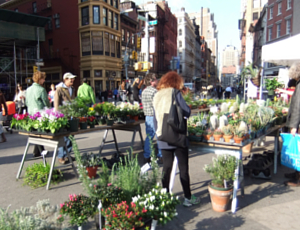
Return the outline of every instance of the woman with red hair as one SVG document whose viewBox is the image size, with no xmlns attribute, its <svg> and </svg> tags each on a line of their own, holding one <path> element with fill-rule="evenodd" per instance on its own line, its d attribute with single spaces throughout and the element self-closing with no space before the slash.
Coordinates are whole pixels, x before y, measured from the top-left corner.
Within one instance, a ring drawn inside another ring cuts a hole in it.
<svg viewBox="0 0 300 230">
<path fill-rule="evenodd" d="M 200 202 L 200 199 L 195 197 L 196 196 L 191 195 L 190 185 L 188 157 L 188 151 L 187 130 L 181 133 L 173 132 L 171 137 L 177 140 L 172 144 L 160 140 L 167 124 L 167 120 L 172 102 L 173 89 L 175 92 L 175 99 L 177 103 L 182 109 L 184 118 L 189 118 L 191 111 L 189 107 L 184 100 L 180 92 L 183 86 L 183 80 L 176 72 L 172 71 L 163 76 L 159 82 L 157 87 L 158 91 L 155 95 L 153 100 L 154 114 L 154 126 L 156 130 L 157 139 L 158 147 L 162 152 L 163 164 L 163 174 L 162 183 L 163 187 L 169 191 L 170 178 L 173 163 L 175 155 L 177 156 L 180 173 L 180 179 L 184 194 L 185 197 L 183 205 L 186 206 L 191 206 Z"/>
</svg>

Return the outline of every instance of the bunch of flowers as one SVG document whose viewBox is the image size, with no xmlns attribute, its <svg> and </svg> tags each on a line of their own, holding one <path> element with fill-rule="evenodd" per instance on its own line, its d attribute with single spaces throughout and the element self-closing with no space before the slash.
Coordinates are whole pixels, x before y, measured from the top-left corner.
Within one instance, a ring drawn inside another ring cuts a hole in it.
<svg viewBox="0 0 300 230">
<path fill-rule="evenodd" d="M 87 119 L 89 125 L 92 125 L 96 123 L 96 118 L 93 116 L 89 116 Z"/>
<path fill-rule="evenodd" d="M 134 102 L 134 104 L 130 106 L 130 109 L 129 114 L 132 116 L 138 116 L 141 112 L 140 106 L 138 102 Z"/>
<path fill-rule="evenodd" d="M 93 105 L 93 108 L 95 112 L 95 115 L 102 116 L 103 116 L 103 111 L 104 113 L 103 108 L 103 104 L 104 102 L 100 103 L 97 103 Z"/>
<path fill-rule="evenodd" d="M 13 119 L 12 117 L 11 127 L 15 127 L 17 129 L 25 129 L 25 126 L 27 123 L 28 118 L 29 120 L 28 113 L 24 114 L 14 114 Z"/>
<path fill-rule="evenodd" d="M 163 189 L 157 185 L 148 193 L 142 196 L 133 197 L 133 202 L 139 207 L 145 207 L 148 211 L 146 215 L 148 217 L 152 218 L 156 220 L 161 224 L 165 224 L 169 221 L 173 219 L 177 214 L 176 209 L 176 205 L 180 203 L 177 196 L 176 198 L 172 193 L 168 193 L 166 189 Z"/>
<path fill-rule="evenodd" d="M 57 218 L 60 222 L 64 221 L 64 216 L 69 216 L 70 218 L 70 224 L 73 225 L 82 226 L 83 223 L 87 222 L 89 217 L 93 217 L 94 213 L 96 212 L 98 203 L 94 200 L 88 197 L 82 195 L 70 194 L 69 196 L 69 200 L 64 202 L 65 203 L 60 204 L 60 213 L 61 215 Z"/>
<path fill-rule="evenodd" d="M 123 202 L 116 205 L 111 205 L 107 208 L 101 210 L 105 212 L 105 216 L 107 221 L 104 229 L 109 230 L 113 230 L 118 229 L 122 230 L 133 229 L 144 226 L 144 222 L 142 221 L 143 217 L 147 212 L 147 211 L 144 207 L 138 206 L 134 203 L 132 202 L 128 205 L 125 200 Z"/>
<path fill-rule="evenodd" d="M 90 116 L 95 116 L 96 115 L 96 111 L 95 111 L 94 107 L 90 107 L 88 110 L 87 115 Z"/>
</svg>

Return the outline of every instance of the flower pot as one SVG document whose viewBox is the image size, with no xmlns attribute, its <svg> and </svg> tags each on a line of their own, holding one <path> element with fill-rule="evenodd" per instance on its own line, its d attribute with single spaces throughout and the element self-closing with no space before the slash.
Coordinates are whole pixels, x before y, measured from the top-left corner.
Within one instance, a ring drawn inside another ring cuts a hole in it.
<svg viewBox="0 0 300 230">
<path fill-rule="evenodd" d="M 137 114 L 136 116 L 133 116 L 133 120 L 138 121 L 139 118 Z"/>
<path fill-rule="evenodd" d="M 114 124 L 114 120 L 112 119 L 108 119 L 107 118 L 106 123 L 108 126 L 112 126 Z"/>
<path fill-rule="evenodd" d="M 105 125 L 106 123 L 106 119 L 103 119 L 103 118 L 99 120 L 99 124 L 101 125 Z"/>
<path fill-rule="evenodd" d="M 97 171 L 98 167 L 99 166 L 94 166 L 96 167 L 86 167 L 87 172 L 88 170 L 88 175 L 91 179 L 96 176 Z"/>
<path fill-rule="evenodd" d="M 88 122 L 80 122 L 79 125 L 80 125 L 80 129 L 87 129 L 88 124 L 86 123 Z"/>
<path fill-rule="evenodd" d="M 95 128 L 95 124 L 90 124 L 90 126 L 89 124 L 90 128 Z"/>
<path fill-rule="evenodd" d="M 78 131 L 79 121 L 78 119 L 71 119 L 73 120 L 69 120 L 69 131 L 72 132 L 77 132 Z"/>
<path fill-rule="evenodd" d="M 235 143 L 239 144 L 244 140 L 244 136 L 242 137 L 240 137 L 234 136 L 234 139 Z"/>
<path fill-rule="evenodd" d="M 232 133 L 231 135 L 223 135 L 223 137 L 225 141 L 225 142 L 229 143 L 232 138 L 233 138 L 233 137 Z"/>
<path fill-rule="evenodd" d="M 213 187 L 210 185 L 209 184 L 208 188 L 210 195 L 212 206 L 213 210 L 217 212 L 225 212 L 227 209 L 233 189 L 234 188 L 227 188 L 229 189 Z"/>
<path fill-rule="evenodd" d="M 96 226 L 96 229 L 99 229 L 100 225 L 99 227 L 99 213 L 96 213 L 94 217 Z M 102 228 L 100 229 L 103 229 L 105 225 L 105 218 L 102 214 L 101 216 L 101 226 Z"/>
<path fill-rule="evenodd" d="M 242 150 L 243 153 L 251 153 L 251 151 L 253 146 L 253 142 L 243 147 Z"/>
<path fill-rule="evenodd" d="M 214 134 L 213 136 L 215 141 L 220 141 L 220 138 L 224 137 L 223 136 L 223 134 Z"/>
<path fill-rule="evenodd" d="M 210 134 L 205 134 L 203 135 L 205 140 L 209 140 L 212 135 Z"/>
</svg>

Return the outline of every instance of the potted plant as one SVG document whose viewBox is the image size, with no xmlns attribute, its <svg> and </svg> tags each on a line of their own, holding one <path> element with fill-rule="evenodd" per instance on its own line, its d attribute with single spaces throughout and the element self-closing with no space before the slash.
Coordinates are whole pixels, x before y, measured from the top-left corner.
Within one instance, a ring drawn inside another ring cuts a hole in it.
<svg viewBox="0 0 300 230">
<path fill-rule="evenodd" d="M 213 134 L 213 132 L 209 129 L 205 131 L 204 131 L 203 135 L 205 140 L 209 140 L 210 138 Z"/>
<path fill-rule="evenodd" d="M 151 227 L 155 227 L 157 223 L 160 224 L 164 225 L 168 222 L 172 220 L 177 214 L 176 207 L 180 202 L 177 195 L 177 197 L 176 197 L 172 194 L 167 192 L 167 190 L 162 188 L 158 186 L 155 186 L 149 193 L 145 194 L 142 196 L 133 197 L 133 201 L 137 206 L 141 208 L 145 207 L 147 208 L 147 212 L 145 214 L 146 217 L 153 219 Z"/>
<path fill-rule="evenodd" d="M 59 218 L 59 221 L 64 221 L 64 217 L 67 216 L 70 218 L 69 223 L 72 225 L 77 225 L 78 229 L 82 229 L 82 225 L 86 222 L 87 222 L 89 217 L 93 217 L 93 216 L 97 209 L 98 203 L 97 201 L 86 196 L 79 194 L 80 195 L 70 194 L 69 196 L 69 200 L 64 202 L 65 203 L 60 204 L 60 212 L 62 216 L 62 217 Z"/>
<path fill-rule="evenodd" d="M 228 126 L 223 127 L 223 135 L 224 133 L 223 137 L 225 141 L 225 142 L 229 143 L 230 141 L 233 137 L 232 127 L 230 125 L 226 125 Z"/>
<path fill-rule="evenodd" d="M 106 124 L 110 126 L 112 126 L 114 122 L 114 118 L 113 120 L 115 107 L 112 103 L 105 102 L 103 105 L 103 114 L 107 117 Z"/>
<path fill-rule="evenodd" d="M 218 158 L 213 158 L 212 164 L 207 165 L 206 164 L 204 168 L 205 172 L 209 173 L 212 179 L 212 181 L 208 188 L 210 195 L 212 206 L 214 211 L 221 212 L 226 211 L 233 189 L 233 182 L 235 179 L 235 170 L 237 167 L 238 160 L 234 156 L 226 155 L 220 155 L 216 157 Z"/>
<path fill-rule="evenodd" d="M 267 79 L 265 79 L 266 83 L 265 82 L 265 86 L 268 91 L 268 95 L 270 96 L 274 96 L 275 92 L 274 91 L 278 88 L 282 88 L 282 83 L 281 83 L 276 80 L 276 78 L 271 79 L 273 80 Z"/>
<path fill-rule="evenodd" d="M 244 68 L 241 73 L 241 82 L 242 82 L 246 79 L 250 79 L 253 84 L 258 87 L 260 87 L 260 81 L 261 77 L 260 72 L 261 72 L 261 68 L 259 69 L 255 66 L 254 68 L 253 66 L 250 62 L 249 65 L 245 67 Z"/>
<path fill-rule="evenodd" d="M 87 119 L 86 117 L 80 117 L 79 119 L 79 123 L 80 129 L 87 129 L 87 124 L 88 126 Z"/>
<path fill-rule="evenodd" d="M 81 158 L 81 163 L 83 167 L 85 167 L 88 172 L 88 176 L 91 178 L 95 177 L 97 172 L 98 167 L 100 163 L 100 158 L 99 156 L 92 153 L 88 154 L 89 153 L 84 153 Z"/>
<path fill-rule="evenodd" d="M 188 132 L 189 136 L 194 136 L 196 132 L 195 131 L 195 127 L 193 127 L 189 126 L 188 128 Z"/>
<path fill-rule="evenodd" d="M 90 128 L 94 128 L 95 127 L 96 119 L 94 116 L 89 116 L 87 120 L 88 122 L 88 126 L 89 124 Z"/>
<path fill-rule="evenodd" d="M 234 142 L 238 144 L 239 144 L 244 140 L 245 136 L 245 131 L 241 129 L 240 130 L 240 126 L 241 125 L 237 124 L 233 127 L 234 138 Z"/>
<path fill-rule="evenodd" d="M 223 137 L 223 133 L 222 130 L 218 129 L 216 129 L 213 133 L 214 140 L 216 141 L 220 141 L 220 137 L 221 139 Z"/>
</svg>

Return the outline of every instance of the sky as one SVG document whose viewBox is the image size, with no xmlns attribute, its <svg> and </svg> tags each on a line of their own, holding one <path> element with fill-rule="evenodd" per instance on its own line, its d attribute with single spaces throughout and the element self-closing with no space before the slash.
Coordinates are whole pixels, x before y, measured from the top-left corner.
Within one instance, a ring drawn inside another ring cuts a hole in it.
<svg viewBox="0 0 300 230">
<path fill-rule="evenodd" d="M 224 48 L 228 45 L 232 45 L 239 49 L 240 49 L 240 45 L 238 25 L 238 21 L 240 18 L 240 10 L 241 0 L 168 0 L 167 2 L 173 13 L 180 11 L 181 7 L 185 7 L 185 11 L 188 13 L 196 12 L 200 12 L 201 7 L 206 8 L 210 8 L 210 12 L 214 13 L 214 17 L 218 32 L 218 46 L 219 57 L 220 57 Z M 151 0 L 135 0 L 136 4 L 138 4 L 150 1 Z"/>
</svg>

